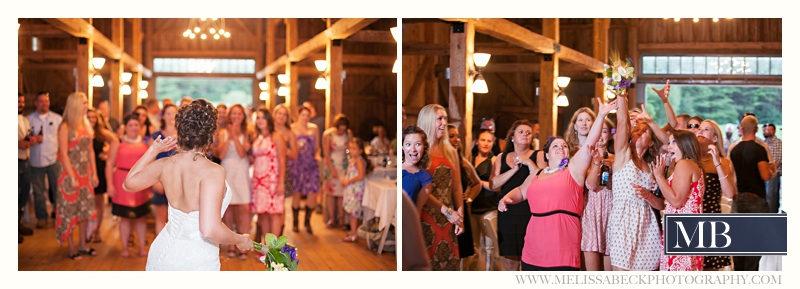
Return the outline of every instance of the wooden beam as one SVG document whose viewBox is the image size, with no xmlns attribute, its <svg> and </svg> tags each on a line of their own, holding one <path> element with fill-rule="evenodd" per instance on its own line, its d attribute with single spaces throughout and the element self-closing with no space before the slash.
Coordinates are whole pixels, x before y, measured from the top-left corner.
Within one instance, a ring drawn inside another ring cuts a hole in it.
<svg viewBox="0 0 800 289">
<path fill-rule="evenodd" d="M 298 94 L 299 87 L 297 67 L 296 62 L 290 61 L 290 57 L 287 56 L 287 61 L 284 67 L 285 71 L 289 78 L 287 86 L 289 89 L 289 94 L 285 98 L 286 103 L 289 105 L 290 111 L 296 111 L 299 106 L 299 92 Z M 284 20 L 286 32 L 285 31 L 286 39 L 286 51 L 291 51 L 295 49 L 297 45 L 298 34 L 297 25 L 298 20 L 294 18 L 288 18 Z"/>
<path fill-rule="evenodd" d="M 725 50 L 782 50 L 782 42 L 681 42 L 679 43 L 639 43 L 637 46 L 639 50 L 675 50 L 679 51 L 694 50 L 704 50 L 708 51 Z"/>
<path fill-rule="evenodd" d="M 38 51 L 18 51 L 18 56 L 25 59 L 38 59 L 42 60 L 49 59 L 63 59 L 72 60 L 77 58 L 78 56 L 74 50 L 42 50 Z"/>
<path fill-rule="evenodd" d="M 535 54 L 535 52 L 522 48 L 516 46 L 512 46 L 506 43 L 499 43 L 495 42 L 489 43 L 484 42 L 482 43 L 475 43 L 475 52 L 484 53 L 488 53 L 494 55 L 516 55 Z M 447 44 L 425 43 L 407 43 L 403 42 L 403 55 L 449 55 L 449 47 Z"/>
<path fill-rule="evenodd" d="M 533 103 L 531 103 L 525 99 L 522 95 L 515 90 L 513 86 L 508 83 L 502 75 L 497 75 L 497 78 L 500 79 L 507 88 L 517 99 L 519 99 L 522 104 L 526 106 L 533 106 Z"/>
<path fill-rule="evenodd" d="M 122 48 L 112 43 L 111 40 L 98 31 L 91 24 L 80 18 L 42 18 L 43 20 L 64 31 L 76 37 L 91 39 L 94 44 L 93 47 L 107 57 L 120 60 L 133 71 L 137 72 L 141 72 L 146 76 L 152 75 L 152 71 L 144 66 L 122 51 Z"/>
<path fill-rule="evenodd" d="M 166 29 L 171 27 L 173 23 L 178 19 L 174 18 L 169 18 L 160 25 L 160 27 L 151 34 L 147 36 L 150 41 L 154 41 L 157 36 L 166 30 Z"/>
<path fill-rule="evenodd" d="M 82 92 L 86 93 L 87 97 L 88 103 L 92 103 L 93 88 L 91 84 L 91 80 L 93 75 L 92 61 L 93 57 L 93 49 L 92 40 L 87 38 L 79 38 L 76 48 L 78 58 L 76 59 L 77 75 L 77 80 L 76 91 Z"/>
<path fill-rule="evenodd" d="M 357 32 L 345 39 L 349 42 L 360 42 L 383 43 L 388 43 L 392 44 L 396 43 L 390 31 L 372 30 L 363 30 Z"/>
<path fill-rule="evenodd" d="M 545 54 L 559 54 L 560 59 L 585 66 L 589 70 L 595 72 L 602 72 L 603 67 L 603 63 L 589 56 L 567 47 L 560 45 L 558 41 L 553 39 L 533 32 L 526 28 L 506 19 L 494 18 L 471 19 L 475 22 L 475 27 L 476 31 L 482 33 L 535 52 Z M 463 21 L 463 19 L 453 19 L 456 21 Z"/>
<path fill-rule="evenodd" d="M 152 67 L 154 59 L 152 55 L 153 45 L 153 41 L 144 42 L 144 35 L 149 35 L 153 33 L 154 28 L 153 23 L 155 19 L 150 18 L 147 25 L 143 25 L 141 18 L 133 18 L 131 22 L 131 34 L 132 48 L 129 61 L 141 63 L 144 65 Z M 123 110 L 119 113 L 132 110 L 141 103 L 140 92 L 141 85 L 140 84 L 144 77 L 149 77 L 149 83 L 146 89 L 148 96 L 157 97 L 155 91 L 157 78 L 152 77 L 152 73 L 147 74 L 142 72 L 133 71 L 133 76 L 130 84 L 132 93 L 127 96 L 127 101 L 123 100 L 122 106 Z M 123 118 L 121 113 L 119 120 Z"/>
<path fill-rule="evenodd" d="M 256 58 L 258 53 L 253 50 L 224 50 L 202 51 L 198 50 L 176 51 L 163 51 L 153 51 L 153 56 L 157 58 L 209 58 L 242 59 L 249 59 Z"/>
<path fill-rule="evenodd" d="M 226 18 L 232 20 L 244 31 L 248 33 L 250 37 L 255 38 L 257 38 L 255 33 L 248 28 L 240 18 Z"/>
<path fill-rule="evenodd" d="M 342 40 L 329 40 L 326 46 L 326 59 L 328 64 L 327 71 L 327 88 L 325 92 L 325 127 L 331 127 L 333 123 L 333 118 L 338 114 L 342 113 L 343 109 L 343 87 L 342 83 L 343 59 L 343 51 Z"/>
<path fill-rule="evenodd" d="M 391 71 L 391 68 L 383 68 L 361 67 L 344 67 L 344 72 L 345 70 L 347 75 L 391 75 L 395 74 Z"/>
<path fill-rule="evenodd" d="M 109 60 L 110 74 L 110 86 L 109 93 L 107 97 L 109 102 L 109 113 L 113 116 L 120 119 L 123 110 L 124 96 L 121 91 L 122 82 L 121 75 L 124 71 L 124 65 L 118 60 Z M 114 44 L 120 47 L 124 47 L 124 30 L 124 20 L 121 18 L 111 18 L 112 26 L 111 37 Z M 92 101 L 89 105 L 93 105 Z"/>
<path fill-rule="evenodd" d="M 39 63 L 23 62 L 20 67 L 21 70 L 71 70 L 77 67 L 75 62 L 69 63 Z"/>
<path fill-rule="evenodd" d="M 18 33 L 18 37 L 31 37 L 54 38 L 67 38 L 73 36 L 60 29 L 55 28 L 53 25 L 47 24 L 25 24 L 20 26 Z"/>
<path fill-rule="evenodd" d="M 308 54 L 316 51 L 324 47 L 329 39 L 344 39 L 362 29 L 372 23 L 379 19 L 373 18 L 348 18 L 346 19 L 340 19 L 329 28 L 313 37 L 309 40 L 288 51 L 288 53 L 280 57 L 255 74 L 257 79 L 263 79 L 265 75 L 274 73 L 288 62 L 296 62 L 304 59 Z"/>
<path fill-rule="evenodd" d="M 369 55 L 357 54 L 345 54 L 342 59 L 343 63 L 348 64 L 364 64 L 383 65 L 387 65 L 392 66 L 395 60 L 396 60 L 396 56 Z"/>
<path fill-rule="evenodd" d="M 593 21 L 593 54 L 594 58 L 600 61 L 608 61 L 608 43 L 609 45 L 608 36 L 608 32 L 611 20 L 608 18 L 595 18 Z M 594 82 L 594 97 L 606 101 L 605 94 L 605 84 L 603 84 L 603 78 L 599 78 L 595 77 Z M 593 101 L 595 114 L 598 110 L 596 101 Z"/>
<path fill-rule="evenodd" d="M 451 26 L 450 39 L 450 54 L 449 63 L 450 67 L 449 90 L 449 99 L 448 114 L 450 119 L 454 120 L 456 126 L 462 138 L 463 143 L 470 144 L 472 140 L 472 123 L 474 99 L 471 90 L 473 81 L 471 71 L 474 66 L 472 57 L 474 50 L 475 27 L 473 21 L 469 21 L 460 23 L 453 23 Z M 462 153 L 466 153 L 465 149 Z"/>
<path fill-rule="evenodd" d="M 276 42 L 276 33 L 279 20 L 276 18 L 268 18 L 266 25 L 266 53 L 265 64 L 268 65 L 274 60 L 276 54 L 275 50 L 277 49 Z M 277 104 L 278 97 L 277 92 L 278 87 L 280 86 L 274 75 L 270 74 L 264 76 L 265 83 L 267 81 L 269 88 L 268 90 L 269 94 L 269 98 L 267 106 L 270 109 L 274 108 Z M 292 115 L 290 111 L 288 116 L 290 119 Z"/>
</svg>

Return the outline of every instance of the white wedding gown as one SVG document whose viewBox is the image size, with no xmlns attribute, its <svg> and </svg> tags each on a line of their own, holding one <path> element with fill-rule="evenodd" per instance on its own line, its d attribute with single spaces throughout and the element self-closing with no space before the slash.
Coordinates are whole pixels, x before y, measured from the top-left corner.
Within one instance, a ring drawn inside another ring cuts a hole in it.
<svg viewBox="0 0 800 289">
<path fill-rule="evenodd" d="M 199 226 L 199 211 L 193 211 L 187 214 L 168 205 L 168 211 L 169 221 L 151 245 L 146 265 L 146 271 L 186 271 L 193 270 L 210 271 L 220 271 L 219 244 L 203 238 Z M 221 218 L 231 201 L 231 189 L 226 182 L 226 190 L 223 200 L 220 214 Z"/>
</svg>

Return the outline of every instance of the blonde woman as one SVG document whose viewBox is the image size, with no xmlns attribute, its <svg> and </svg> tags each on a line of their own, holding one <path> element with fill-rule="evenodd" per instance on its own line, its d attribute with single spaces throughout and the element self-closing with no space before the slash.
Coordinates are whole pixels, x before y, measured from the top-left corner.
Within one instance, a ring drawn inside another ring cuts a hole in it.
<svg viewBox="0 0 800 289">
<path fill-rule="evenodd" d="M 235 104 L 229 110 L 227 127 L 219 132 L 220 143 L 219 152 L 222 167 L 226 170 L 226 180 L 232 190 L 232 196 L 230 209 L 226 211 L 225 219 L 229 227 L 235 227 L 237 232 L 244 234 L 250 232 L 250 212 L 251 184 L 249 172 L 250 164 L 248 153 L 251 147 L 253 135 L 244 107 L 239 104 Z M 235 257 L 234 244 L 229 244 L 228 257 Z M 239 259 L 245 260 L 247 256 L 247 251 L 240 251 L 238 255 Z"/>
<path fill-rule="evenodd" d="M 94 204 L 94 189 L 99 181 L 94 161 L 95 155 L 92 147 L 93 133 L 87 117 L 88 101 L 86 95 L 80 91 L 69 95 L 66 104 L 63 116 L 63 120 L 58 129 L 58 158 L 61 168 L 56 197 L 56 225 L 55 232 L 60 244 L 67 240 L 69 252 L 69 258 L 73 260 L 80 260 L 82 255 L 88 255 L 93 256 L 97 254 L 95 250 L 86 246 L 86 237 L 91 235 L 96 227 L 97 214 Z M 72 233 L 76 224 L 78 225 L 79 237 L 79 242 L 77 250 L 73 242 Z"/>
<path fill-rule="evenodd" d="M 573 115 L 569 123 L 569 125 L 564 135 L 565 139 L 570 147 L 570 152 L 573 154 L 577 153 L 579 148 L 584 144 L 590 129 L 596 117 L 595 113 L 589 107 L 580 107 Z"/>
<path fill-rule="evenodd" d="M 463 231 L 463 218 L 464 214 L 463 201 L 463 191 L 460 178 L 460 160 L 454 147 L 450 144 L 447 129 L 447 113 L 442 106 L 435 104 L 428 104 L 420 110 L 417 124 L 426 134 L 431 147 L 430 151 L 431 165 L 427 171 L 433 178 L 433 189 L 420 215 L 425 242 L 430 245 L 427 249 L 428 255 L 431 259 L 432 270 L 455 271 L 459 269 L 458 243 L 456 235 L 460 235 Z"/>
<path fill-rule="evenodd" d="M 704 120 L 699 126 L 696 135 L 700 151 L 700 164 L 705 180 L 705 192 L 703 198 L 702 213 L 722 213 L 720 202 L 722 198 L 729 207 L 735 194 L 735 177 L 733 166 L 731 161 L 723 155 L 724 150 L 722 133 L 717 123 L 712 120 Z M 731 265 L 731 256 L 705 256 L 703 267 L 703 271 L 711 271 L 718 270 Z"/>
<path fill-rule="evenodd" d="M 289 161 L 297 159 L 298 153 L 298 146 L 296 137 L 290 126 L 291 122 L 291 116 L 289 108 L 286 104 L 277 104 L 273 110 L 274 128 L 280 138 L 285 144 L 285 157 L 286 155 L 284 170 L 284 194 L 285 198 L 290 198 L 293 194 L 292 178 L 289 172 Z M 299 202 L 296 206 L 293 201 L 292 209 L 293 213 L 294 227 L 297 228 L 297 216 L 299 212 Z M 286 224 L 285 223 L 284 223 L 281 229 L 281 235 Z"/>
</svg>

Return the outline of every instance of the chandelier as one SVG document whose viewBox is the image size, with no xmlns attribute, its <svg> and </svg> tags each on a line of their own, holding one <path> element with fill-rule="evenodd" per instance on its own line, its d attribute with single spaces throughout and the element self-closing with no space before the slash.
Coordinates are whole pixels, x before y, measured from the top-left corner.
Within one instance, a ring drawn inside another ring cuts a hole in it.
<svg viewBox="0 0 800 289">
<path fill-rule="evenodd" d="M 222 37 L 229 38 L 231 33 L 225 29 L 225 22 L 224 18 L 192 18 L 189 21 L 188 29 L 183 32 L 183 36 L 187 38 L 194 39 L 199 36 L 199 38 L 204 40 L 212 36 L 216 41 Z"/>
</svg>

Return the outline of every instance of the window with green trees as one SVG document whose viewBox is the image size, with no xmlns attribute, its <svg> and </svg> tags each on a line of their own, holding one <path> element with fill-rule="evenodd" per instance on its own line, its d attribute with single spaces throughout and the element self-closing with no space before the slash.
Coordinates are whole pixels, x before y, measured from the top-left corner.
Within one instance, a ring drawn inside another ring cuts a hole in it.
<svg viewBox="0 0 800 289">
<path fill-rule="evenodd" d="M 251 78 L 211 77 L 176 77 L 158 76 L 156 83 L 156 97 L 160 101 L 166 98 L 172 99 L 177 104 L 183 96 L 189 96 L 194 99 L 203 98 L 209 101 L 215 105 L 222 103 L 227 105 L 238 104 L 247 105 L 252 104 L 253 86 L 253 82 Z"/>
</svg>

